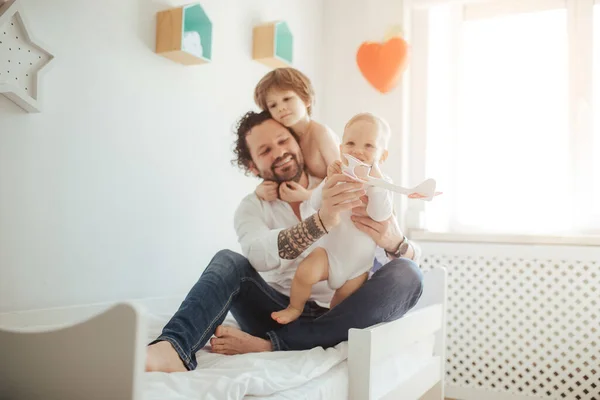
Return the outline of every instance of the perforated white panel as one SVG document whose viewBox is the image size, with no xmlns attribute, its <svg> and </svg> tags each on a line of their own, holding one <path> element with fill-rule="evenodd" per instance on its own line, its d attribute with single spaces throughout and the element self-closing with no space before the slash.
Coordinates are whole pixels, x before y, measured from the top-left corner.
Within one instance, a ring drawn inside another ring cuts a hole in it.
<svg viewBox="0 0 600 400">
<path fill-rule="evenodd" d="M 18 17 L 15 15 L 0 27 L 0 82 L 10 83 L 23 88 L 31 98 L 37 98 L 36 87 L 36 72 L 47 63 L 51 57 L 48 53 L 40 49 L 28 41 L 23 26 Z"/>
<path fill-rule="evenodd" d="M 536 259 L 528 259 L 432 255 L 425 258 L 421 264 L 425 270 L 434 265 L 443 265 L 448 268 L 447 385 L 553 399 L 600 400 L 600 264 L 593 262 L 548 261 Z"/>
</svg>

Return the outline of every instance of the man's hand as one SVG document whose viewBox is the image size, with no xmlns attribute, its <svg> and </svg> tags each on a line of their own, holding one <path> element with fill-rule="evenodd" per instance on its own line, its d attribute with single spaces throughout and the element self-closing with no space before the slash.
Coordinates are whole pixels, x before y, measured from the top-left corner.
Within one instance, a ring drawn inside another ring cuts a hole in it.
<svg viewBox="0 0 600 400">
<path fill-rule="evenodd" d="M 278 197 L 278 191 L 279 183 L 272 181 L 263 181 L 255 190 L 256 195 L 262 200 L 267 201 L 275 201 Z"/>
<path fill-rule="evenodd" d="M 356 207 L 352 210 L 353 214 L 351 218 L 357 228 L 361 231 L 367 234 L 374 240 L 377 245 L 385 250 L 389 253 L 394 253 L 398 248 L 404 237 L 396 219 L 395 215 L 393 215 L 387 220 L 379 222 L 375 221 L 368 216 L 366 209 L 368 202 L 368 198 L 364 196 L 360 206 Z"/>
<path fill-rule="evenodd" d="M 362 183 L 354 181 L 353 179 L 342 174 L 337 174 L 328 179 L 323 187 L 322 194 L 322 206 L 318 213 L 325 229 L 328 231 L 339 224 L 339 213 L 343 211 L 349 210 L 362 204 L 360 197 L 365 195 L 365 191 Z"/>
<path fill-rule="evenodd" d="M 304 201 L 310 199 L 312 191 L 306 189 L 296 182 L 292 181 L 282 182 L 279 187 L 279 193 L 281 200 L 291 203 Z"/>
<path fill-rule="evenodd" d="M 327 177 L 330 177 L 336 174 L 341 174 L 342 172 L 342 163 L 340 160 L 336 160 L 328 166 L 327 171 Z"/>
</svg>

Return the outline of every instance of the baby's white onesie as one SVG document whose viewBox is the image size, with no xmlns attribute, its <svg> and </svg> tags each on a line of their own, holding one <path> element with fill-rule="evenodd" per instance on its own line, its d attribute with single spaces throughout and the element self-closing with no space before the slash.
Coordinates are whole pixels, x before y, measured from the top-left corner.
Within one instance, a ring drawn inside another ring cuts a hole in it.
<svg viewBox="0 0 600 400">
<path fill-rule="evenodd" d="M 328 284 L 333 291 L 339 288 L 347 281 L 355 278 L 368 271 L 372 268 L 375 255 L 376 244 L 371 237 L 357 229 L 351 219 L 351 210 L 340 213 L 340 223 L 329 231 L 317 244 L 326 250 L 329 261 L 329 273 Z M 381 188 L 367 185 L 366 193 L 369 199 L 367 210 L 368 215 L 375 221 L 385 221 L 393 214 L 393 195 L 391 191 Z M 322 199 L 322 191 L 326 178 L 312 193 L 310 202 L 312 207 L 317 210 L 321 209 Z M 392 182 L 386 176 L 385 181 Z"/>
</svg>

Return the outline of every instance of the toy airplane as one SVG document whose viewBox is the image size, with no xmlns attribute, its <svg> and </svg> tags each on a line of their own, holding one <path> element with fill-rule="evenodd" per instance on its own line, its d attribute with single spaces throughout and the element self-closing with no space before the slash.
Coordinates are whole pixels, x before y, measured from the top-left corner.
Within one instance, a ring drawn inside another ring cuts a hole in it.
<svg viewBox="0 0 600 400">
<path fill-rule="evenodd" d="M 364 184 L 383 188 L 394 192 L 406 195 L 410 198 L 415 199 L 419 199 L 427 201 L 431 201 L 436 196 L 442 194 L 441 192 L 436 192 L 436 181 L 433 179 L 427 179 L 420 184 L 413 188 L 407 188 L 390 183 L 383 179 L 370 176 L 370 172 L 373 167 L 380 175 L 382 175 L 376 162 L 371 166 L 363 162 L 348 154 L 341 154 L 348 160 L 348 165 L 342 165 L 342 172 L 346 175 Z M 366 167 L 367 169 L 366 179 L 358 177 L 354 169 L 358 167 Z"/>
</svg>

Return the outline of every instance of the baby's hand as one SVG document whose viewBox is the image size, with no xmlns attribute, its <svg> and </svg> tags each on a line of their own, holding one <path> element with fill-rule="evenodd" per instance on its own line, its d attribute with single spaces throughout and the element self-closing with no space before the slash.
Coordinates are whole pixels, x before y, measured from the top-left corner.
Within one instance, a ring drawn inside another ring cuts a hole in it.
<svg viewBox="0 0 600 400">
<path fill-rule="evenodd" d="M 342 173 L 342 164 L 340 160 L 336 160 L 328 166 L 327 173 L 327 177 L 331 177 L 333 175 Z"/>
<path fill-rule="evenodd" d="M 380 169 L 377 161 L 374 161 L 370 172 L 369 175 L 376 178 L 382 178 L 383 176 L 383 175 Z"/>
<path fill-rule="evenodd" d="M 272 181 L 268 181 L 264 180 L 256 189 L 255 192 L 258 197 L 262 200 L 267 201 L 275 201 L 278 197 L 278 191 L 279 183 Z"/>
</svg>

